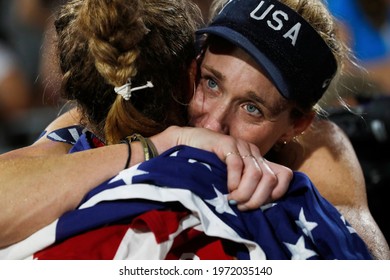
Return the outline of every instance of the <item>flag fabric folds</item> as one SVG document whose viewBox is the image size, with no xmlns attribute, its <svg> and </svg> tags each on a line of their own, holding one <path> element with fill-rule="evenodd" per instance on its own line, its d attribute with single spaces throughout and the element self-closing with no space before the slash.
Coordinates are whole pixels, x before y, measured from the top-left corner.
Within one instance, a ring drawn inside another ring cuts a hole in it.
<svg viewBox="0 0 390 280">
<path fill-rule="evenodd" d="M 279 259 L 371 259 L 371 256 L 362 240 L 338 211 L 320 195 L 305 174 L 295 172 L 287 194 L 281 199 L 256 210 L 243 212 L 228 203 L 226 182 L 227 176 L 226 166 L 212 153 L 185 146 L 177 146 L 155 158 L 123 171 L 113 178 L 98 186 L 87 194 L 76 209 L 65 214 L 51 224 L 24 240 L 0 251 L 0 258 L 7 259 Z M 88 134 L 83 134 L 74 148 L 78 150 L 87 149 L 90 142 Z"/>
</svg>

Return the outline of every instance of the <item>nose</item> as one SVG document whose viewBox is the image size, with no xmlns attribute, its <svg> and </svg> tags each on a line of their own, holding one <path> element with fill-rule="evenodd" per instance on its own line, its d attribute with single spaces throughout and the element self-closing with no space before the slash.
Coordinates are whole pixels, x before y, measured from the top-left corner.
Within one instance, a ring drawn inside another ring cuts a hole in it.
<svg viewBox="0 0 390 280">
<path fill-rule="evenodd" d="M 202 121 L 202 127 L 212 130 L 219 133 L 225 134 L 229 134 L 228 110 L 229 109 L 224 106 L 217 106 L 219 107 L 211 108 L 211 110 L 204 117 Z"/>
</svg>

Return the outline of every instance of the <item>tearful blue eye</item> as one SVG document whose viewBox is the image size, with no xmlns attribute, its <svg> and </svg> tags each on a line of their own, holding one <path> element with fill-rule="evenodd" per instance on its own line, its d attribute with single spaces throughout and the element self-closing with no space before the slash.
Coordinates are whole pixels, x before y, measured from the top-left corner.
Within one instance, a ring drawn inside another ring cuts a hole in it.
<svg viewBox="0 0 390 280">
<path fill-rule="evenodd" d="M 217 83 L 213 80 L 212 79 L 208 79 L 207 84 L 209 88 L 213 88 L 217 87 Z"/>
<path fill-rule="evenodd" d="M 247 111 L 251 113 L 256 112 L 258 110 L 255 106 L 251 105 L 247 105 Z"/>
<path fill-rule="evenodd" d="M 257 117 L 261 116 L 263 115 L 261 110 L 256 106 L 252 104 L 245 104 L 243 107 L 246 112 L 252 116 Z"/>
</svg>

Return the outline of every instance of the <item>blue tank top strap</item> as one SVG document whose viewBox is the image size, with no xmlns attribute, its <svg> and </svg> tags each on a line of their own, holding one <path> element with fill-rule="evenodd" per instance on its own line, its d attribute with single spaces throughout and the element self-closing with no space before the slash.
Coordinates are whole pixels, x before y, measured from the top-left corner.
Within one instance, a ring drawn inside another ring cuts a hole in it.
<svg viewBox="0 0 390 280">
<path fill-rule="evenodd" d="M 73 125 L 75 126 L 71 126 L 52 131 L 47 136 L 47 138 L 53 141 L 67 143 L 71 145 L 75 145 L 84 131 L 84 127 L 77 125 Z"/>
</svg>

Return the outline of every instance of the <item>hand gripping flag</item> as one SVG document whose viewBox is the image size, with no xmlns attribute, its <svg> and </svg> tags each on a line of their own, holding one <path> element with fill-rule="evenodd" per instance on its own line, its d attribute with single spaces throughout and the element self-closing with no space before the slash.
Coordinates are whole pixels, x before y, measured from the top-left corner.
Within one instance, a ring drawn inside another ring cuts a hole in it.
<svg viewBox="0 0 390 280">
<path fill-rule="evenodd" d="M 372 259 L 365 244 L 337 210 L 319 194 L 308 178 L 304 174 L 295 172 L 287 194 L 281 199 L 254 211 L 241 212 L 227 202 L 226 167 L 214 154 L 186 146 L 178 146 L 153 159 L 121 172 L 115 177 L 97 187 L 88 193 L 76 209 L 65 214 L 53 223 L 24 240 L 0 251 L 0 258 L 15 259 L 209 259 Z"/>
</svg>

